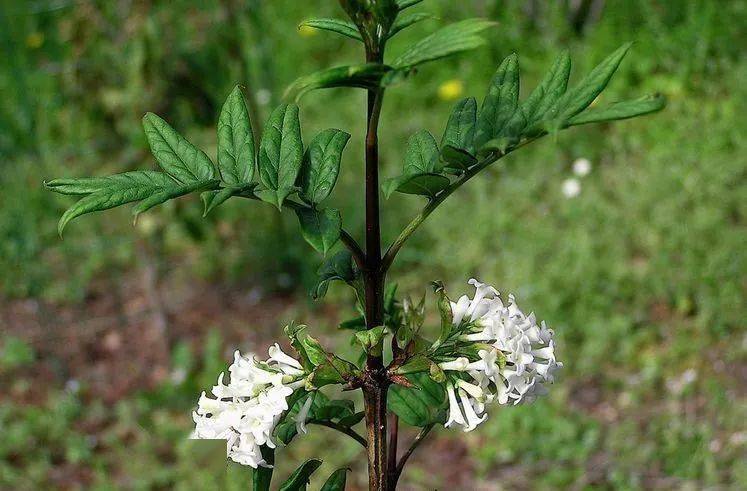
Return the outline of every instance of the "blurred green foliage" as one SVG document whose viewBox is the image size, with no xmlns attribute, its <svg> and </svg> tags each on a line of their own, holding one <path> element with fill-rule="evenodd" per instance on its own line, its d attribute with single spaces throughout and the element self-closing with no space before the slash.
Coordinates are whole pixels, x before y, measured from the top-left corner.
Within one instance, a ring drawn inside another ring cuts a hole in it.
<svg viewBox="0 0 747 491">
<path fill-rule="evenodd" d="M 419 294 L 430 279 L 444 279 L 453 297 L 463 293 L 471 274 L 511 291 L 557 331 L 565 373 L 548 398 L 533 406 L 502 409 L 465 441 L 475 469 L 471 483 L 536 488 L 747 488 L 744 382 L 747 254 L 745 245 L 747 122 L 747 10 L 743 2 L 607 0 L 600 16 L 579 29 L 570 19 L 565 2 L 427 0 L 422 7 L 446 22 L 479 15 L 498 21 L 488 49 L 421 69 L 415 78 L 389 91 L 382 119 L 383 176 L 388 178 L 399 170 L 406 137 L 422 127 L 440 135 L 455 97 L 480 94 L 500 58 L 517 50 L 527 86 L 534 83 L 561 47 L 571 48 L 578 75 L 626 40 L 636 43 L 604 97 L 607 102 L 641 93 L 662 91 L 671 101 L 665 112 L 635 121 L 575 129 L 522 150 L 465 187 L 428 220 L 399 257 L 391 276 L 405 293 Z M 154 110 L 212 154 L 215 146 L 214 123 L 222 100 L 237 81 L 249 88 L 262 121 L 287 84 L 298 76 L 330 65 L 361 61 L 357 46 L 335 36 L 295 29 L 304 18 L 336 14 L 336 2 L 253 1 L 71 2 L 4 2 L 0 11 L 0 45 L 4 60 L 0 73 L 0 287 L 6 298 L 35 298 L 58 305 L 84 301 L 92 281 L 106 275 L 112 283 L 138 265 L 136 243 L 148 243 L 162 268 L 242 287 L 253 284 L 296 293 L 300 304 L 314 277 L 313 252 L 294 232 L 295 220 L 269 208 L 229 202 L 203 221 L 199 202 L 185 200 L 146 215 L 133 231 L 126 210 L 84 218 L 73 224 L 62 242 L 56 237 L 55 222 L 70 200 L 44 191 L 40 183 L 51 176 L 101 175 L 149 166 L 150 159 L 140 125 L 141 114 Z M 165 489 L 179 482 L 205 483 L 179 442 L 190 427 L 189 410 L 200 390 L 209 387 L 226 362 L 221 337 L 208 337 L 203 354 L 177 343 L 171 363 L 184 377 L 108 406 L 56 381 L 42 402 L 13 401 L 13 394 L 26 392 L 24 373 L 40 355 L 18 337 L 2 337 L 0 376 L 13 382 L 0 401 L 0 488 L 33 489 L 86 481 L 99 488 Z M 349 230 L 361 231 L 360 179 L 364 105 L 362 93 L 336 89 L 305 98 L 302 105 L 306 139 L 323 127 L 338 127 L 352 134 L 334 201 Z M 397 195 L 384 203 L 384 236 L 390 241 L 423 202 Z M 560 187 L 576 158 L 589 158 L 594 166 L 576 198 L 565 198 Z M 439 475 L 414 469 L 405 476 L 408 487 L 439 487 Z M 356 450 L 344 448 L 322 470 L 358 463 Z M 317 432 L 291 449 L 298 461 L 326 435 Z M 413 40 L 432 30 L 440 21 L 425 21 L 399 36 Z M 229 481 L 242 484 L 244 470 L 230 467 Z M 458 440 L 464 436 L 441 431 L 440 437 Z"/>
</svg>

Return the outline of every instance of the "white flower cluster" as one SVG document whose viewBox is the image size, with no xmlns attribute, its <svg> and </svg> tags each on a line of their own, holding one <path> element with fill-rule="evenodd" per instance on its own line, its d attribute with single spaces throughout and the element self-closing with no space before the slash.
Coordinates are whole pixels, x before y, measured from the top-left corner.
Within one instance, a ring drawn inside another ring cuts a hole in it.
<svg viewBox="0 0 747 491">
<path fill-rule="evenodd" d="M 530 402 L 546 392 L 544 384 L 553 382 L 555 372 L 564 365 L 555 359 L 553 333 L 543 322 L 538 325 L 534 314 L 525 315 L 517 306 L 512 295 L 508 296 L 508 306 L 504 304 L 495 288 L 472 279 L 468 282 L 477 289 L 473 299 L 463 296 L 455 303 L 451 303 L 454 327 L 466 322 L 469 328 L 459 339 L 463 341 L 489 344 L 491 348 L 478 351 L 480 359 L 471 363 L 465 357 L 439 364 L 443 370 L 467 373 L 472 379 L 472 383 L 457 377 L 452 377 L 446 386 L 450 405 L 447 427 L 456 424 L 464 426 L 464 431 L 470 431 L 486 419 L 485 405 L 492 402 L 500 404 Z"/>
<path fill-rule="evenodd" d="M 270 467 L 261 455 L 260 446 L 265 445 L 270 448 L 275 448 L 272 434 L 284 411 L 288 410 L 287 398 L 296 390 L 304 386 L 305 373 L 298 361 L 285 353 L 275 344 L 269 348 L 269 358 L 266 362 L 259 361 L 251 354 L 242 356 L 238 350 L 234 354 L 234 363 L 229 367 L 230 379 L 228 384 L 224 384 L 224 372 L 219 375 L 217 384 L 211 389 L 214 399 L 207 396 L 203 390 L 198 402 L 198 409 L 192 414 L 196 426 L 191 438 L 200 439 L 226 439 L 228 457 L 236 462 L 256 468 L 260 466 Z M 299 413 L 297 424 L 300 432 L 305 432 L 304 424 L 312 397 L 308 397 L 307 402 Z"/>
</svg>

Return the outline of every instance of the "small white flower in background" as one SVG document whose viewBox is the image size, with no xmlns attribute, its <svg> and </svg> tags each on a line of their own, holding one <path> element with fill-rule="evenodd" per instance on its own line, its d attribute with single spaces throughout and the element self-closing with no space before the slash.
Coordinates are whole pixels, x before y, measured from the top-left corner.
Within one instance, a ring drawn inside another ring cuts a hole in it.
<svg viewBox="0 0 747 491">
<path fill-rule="evenodd" d="M 258 89 L 255 95 L 258 104 L 263 106 L 269 104 L 271 100 L 272 95 L 270 91 L 266 89 Z"/>
<path fill-rule="evenodd" d="M 440 363 L 439 367 L 450 374 L 447 389 L 449 404 L 448 427 L 456 424 L 464 426 L 464 431 L 470 431 L 487 418 L 484 412 L 485 405 L 496 401 L 500 404 L 529 402 L 546 393 L 545 384 L 554 382 L 554 373 L 564 365 L 555 358 L 554 332 L 543 322 L 538 324 L 534 314 L 525 315 L 518 307 L 513 296 L 509 295 L 507 304 L 503 302 L 495 288 L 472 279 L 468 282 L 476 288 L 474 298 L 463 296 L 451 304 L 454 326 L 467 329 L 458 337 L 461 341 L 490 344 L 490 349 L 482 349 L 478 352 L 479 360 L 470 363 L 462 357 Z M 464 375 L 471 377 L 472 382 L 465 381 Z"/>
<path fill-rule="evenodd" d="M 587 175 L 591 172 L 592 166 L 590 160 L 585 158 L 579 158 L 574 161 L 572 166 L 573 172 L 576 176 L 583 177 Z"/>
<path fill-rule="evenodd" d="M 564 196 L 570 199 L 576 197 L 580 194 L 581 190 L 581 185 L 579 180 L 575 178 L 569 178 L 563 181 L 561 189 Z"/>
<path fill-rule="evenodd" d="M 276 343 L 269 350 L 269 360 L 259 362 L 253 354 L 243 355 L 237 350 L 234 354 L 234 362 L 228 369 L 231 377 L 227 385 L 224 381 L 224 372 L 219 375 L 217 384 L 210 390 L 215 398 L 208 397 L 204 391 L 199 398 L 197 410 L 193 414 L 195 429 L 191 438 L 200 439 L 225 439 L 227 443 L 227 456 L 235 462 L 255 468 L 259 466 L 270 467 L 262 457 L 260 447 L 264 445 L 275 448 L 272 434 L 283 413 L 289 409 L 287 399 L 294 391 L 303 387 L 305 374 L 299 362 L 282 351 Z M 309 397 L 296 420 L 299 427 L 305 432 L 305 422 L 312 397 Z"/>
</svg>

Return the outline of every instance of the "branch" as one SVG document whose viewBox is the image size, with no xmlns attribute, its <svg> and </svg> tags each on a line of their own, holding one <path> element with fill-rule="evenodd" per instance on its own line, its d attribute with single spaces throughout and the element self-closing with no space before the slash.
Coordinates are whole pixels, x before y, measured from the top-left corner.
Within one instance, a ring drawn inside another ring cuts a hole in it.
<svg viewBox="0 0 747 491">
<path fill-rule="evenodd" d="M 351 253 L 354 260 L 359 269 L 363 269 L 365 265 L 365 255 L 363 251 L 357 242 L 348 232 L 341 228 L 340 234 L 340 238 L 342 242 L 348 249 Z"/>
<path fill-rule="evenodd" d="M 394 489 L 406 463 L 415 450 L 427 436 L 433 428 L 435 424 L 431 424 L 422 428 L 418 435 L 415 438 L 408 449 L 402 457 L 399 462 L 391 477 L 392 490 Z"/>
<path fill-rule="evenodd" d="M 493 152 L 473 166 L 437 195 L 434 199 L 430 200 L 424 208 L 405 228 L 389 247 L 382 260 L 382 271 L 386 272 L 392 264 L 397 254 L 407 240 L 436 208 L 449 196 L 461 186 L 489 165 L 493 163 L 511 152 L 539 138 L 538 136 L 526 140 L 518 145 L 513 149 L 505 154 Z"/>
<path fill-rule="evenodd" d="M 360 269 L 364 269 L 365 259 L 365 254 L 357 242 L 348 232 L 341 228 L 340 233 L 340 240 L 351 253 L 353 258 Z M 302 209 L 311 208 L 303 204 L 289 200 L 285 200 L 284 205 L 292 209 Z M 260 201 L 253 193 L 242 193 L 237 196 L 249 199 Z"/>
<path fill-rule="evenodd" d="M 350 428 L 331 421 L 313 420 L 309 420 L 308 423 L 327 427 L 338 431 L 350 437 L 359 443 L 365 448 L 367 448 L 367 441 L 359 434 L 354 430 Z"/>
</svg>

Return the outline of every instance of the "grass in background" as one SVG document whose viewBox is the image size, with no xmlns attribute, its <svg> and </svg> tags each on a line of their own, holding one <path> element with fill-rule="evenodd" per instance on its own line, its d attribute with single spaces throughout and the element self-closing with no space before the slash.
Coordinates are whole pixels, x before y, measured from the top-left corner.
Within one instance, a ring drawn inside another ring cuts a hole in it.
<svg viewBox="0 0 747 491">
<path fill-rule="evenodd" d="M 421 71 L 414 79 L 389 91 L 382 120 L 383 176 L 394 175 L 408 134 L 424 126 L 439 136 L 455 98 L 480 93 L 501 57 L 517 50 L 527 86 L 531 86 L 561 47 L 570 48 L 580 74 L 624 41 L 635 40 L 634 50 L 604 97 L 608 101 L 660 90 L 671 100 L 664 113 L 613 126 L 575 129 L 522 150 L 463 188 L 418 231 L 391 271 L 404 293 L 419 294 L 430 279 L 445 279 L 453 297 L 466 291 L 466 279 L 473 274 L 514 293 L 557 330 L 566 371 L 550 397 L 537 405 L 497 410 L 485 426 L 465 440 L 471 469 L 458 485 L 519 488 L 656 488 L 747 487 L 745 412 L 745 240 L 747 64 L 744 53 L 747 10 L 741 2 L 675 1 L 607 1 L 601 18 L 577 33 L 559 2 L 425 1 L 423 7 L 446 21 L 478 15 L 499 21 L 489 48 Z M 299 2 L 182 1 L 160 5 L 119 2 L 52 5 L 15 3 L 0 10 L 0 39 L 8 62 L 0 72 L 0 157 L 0 268 L 1 308 L 24 299 L 38 300 L 52 309 L 87 302 L 96 284 L 112 288 L 143 264 L 141 245 L 153 256 L 159 276 L 197 278 L 247 290 L 258 284 L 273 291 L 291 291 L 300 312 L 313 308 L 304 297 L 315 268 L 303 265 L 312 252 L 304 243 L 283 240 L 296 221 L 270 210 L 231 202 L 203 221 L 199 202 L 186 200 L 149 214 L 134 231 L 126 212 L 87 217 L 73 224 L 64 241 L 57 239 L 54 223 L 69 201 L 42 191 L 41 180 L 53 175 L 93 175 L 139 168 L 148 159 L 139 121 L 146 109 L 156 111 L 210 151 L 216 142 L 211 126 L 223 97 L 238 80 L 254 90 L 258 112 L 265 113 L 294 77 L 334 64 L 361 59 L 353 44 L 333 36 L 294 29 L 312 11 Z M 75 483 L 145 489 L 206 481 L 181 439 L 190 426 L 189 408 L 226 361 L 223 338 L 212 336 L 200 350 L 179 342 L 172 348 L 171 375 L 158 388 L 134 393 L 112 405 L 93 398 L 60 375 L 50 377 L 48 387 L 29 387 L 37 362 L 49 354 L 47 347 L 3 334 L 0 379 L 9 389 L 0 399 L 0 488 L 29 489 Z M 339 127 L 353 134 L 334 201 L 350 230 L 362 229 L 357 176 L 362 170 L 363 93 L 333 89 L 301 103 L 306 139 L 321 127 Z M 385 236 L 391 238 L 422 204 L 418 198 L 397 196 L 384 203 Z M 593 162 L 576 198 L 565 198 L 560 187 L 576 158 Z M 425 468 L 408 470 L 406 485 L 429 490 L 443 483 Z M 354 448 L 342 449 L 324 465 L 355 465 L 357 483 L 365 481 Z M 324 444 L 326 435 L 318 431 L 289 449 L 299 461 L 305 445 Z M 440 21 L 428 21 L 401 35 L 413 39 L 433 29 Z M 228 478 L 241 487 L 245 470 L 231 468 Z M 324 15 L 336 12 L 334 2 L 320 3 Z M 343 317 L 350 307 L 341 302 L 334 316 Z M 278 242 L 290 248 L 277 258 Z M 275 328 L 292 318 L 277 318 Z"/>
</svg>

